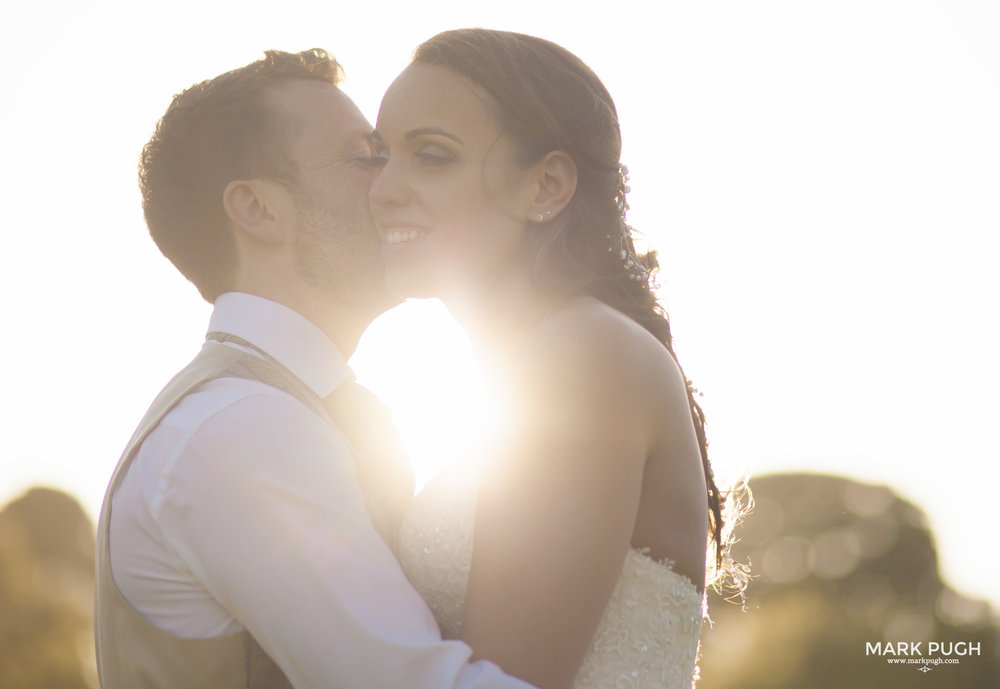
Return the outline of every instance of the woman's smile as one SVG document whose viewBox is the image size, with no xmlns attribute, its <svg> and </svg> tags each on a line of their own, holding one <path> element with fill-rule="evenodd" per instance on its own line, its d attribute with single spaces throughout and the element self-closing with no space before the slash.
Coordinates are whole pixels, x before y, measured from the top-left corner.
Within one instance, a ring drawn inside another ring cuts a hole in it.
<svg viewBox="0 0 1000 689">
<path fill-rule="evenodd" d="M 414 227 L 400 226 L 398 227 L 388 228 L 382 231 L 382 238 L 383 244 L 392 246 L 411 243 L 422 238 L 428 234 L 430 230 Z"/>
</svg>

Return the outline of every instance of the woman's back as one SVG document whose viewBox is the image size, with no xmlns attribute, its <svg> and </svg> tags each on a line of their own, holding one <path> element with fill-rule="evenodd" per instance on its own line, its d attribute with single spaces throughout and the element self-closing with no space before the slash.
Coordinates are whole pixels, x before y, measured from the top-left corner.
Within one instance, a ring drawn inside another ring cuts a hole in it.
<svg viewBox="0 0 1000 689">
<path fill-rule="evenodd" d="M 544 360 L 563 356 L 567 347 L 585 341 L 597 350 L 594 355 L 619 371 L 619 392 L 608 392 L 621 401 L 620 414 L 638 417 L 641 421 L 635 428 L 645 449 L 637 513 L 631 539 L 632 547 L 645 551 L 655 560 L 672 562 L 674 571 L 689 578 L 700 592 L 704 589 L 708 519 L 705 507 L 706 488 L 700 448 L 691 418 L 686 381 L 678 365 L 665 347 L 636 322 L 596 299 L 582 298 L 560 312 L 552 314 L 539 325 L 537 334 L 541 345 L 528 345 L 529 357 L 532 346 L 547 346 L 551 351 L 538 357 Z M 581 370 L 579 375 L 591 375 L 593 371 Z"/>
</svg>

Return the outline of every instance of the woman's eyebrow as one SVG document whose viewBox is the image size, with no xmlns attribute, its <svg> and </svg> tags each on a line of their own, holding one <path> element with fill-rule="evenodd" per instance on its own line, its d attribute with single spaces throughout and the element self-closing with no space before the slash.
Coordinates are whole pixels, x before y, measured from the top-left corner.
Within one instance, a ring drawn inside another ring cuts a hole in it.
<svg viewBox="0 0 1000 689">
<path fill-rule="evenodd" d="M 465 144 L 460 137 L 446 130 L 436 126 L 428 126 L 410 130 L 404 134 L 404 138 L 409 141 L 422 135 L 430 134 L 443 136 L 463 145 Z"/>
</svg>

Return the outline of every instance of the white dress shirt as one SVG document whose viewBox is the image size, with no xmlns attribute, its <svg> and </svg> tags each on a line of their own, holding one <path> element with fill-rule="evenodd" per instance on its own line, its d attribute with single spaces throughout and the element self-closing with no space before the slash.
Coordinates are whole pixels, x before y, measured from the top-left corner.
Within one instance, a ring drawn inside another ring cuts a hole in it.
<svg viewBox="0 0 1000 689">
<path fill-rule="evenodd" d="M 111 567 L 117 586 L 133 607 L 154 625 L 184 638 L 205 638 L 248 629 L 297 689 L 325 687 L 492 688 L 531 689 L 486 661 L 468 662 L 472 650 L 460 641 L 442 641 L 435 620 L 368 519 L 349 444 L 342 434 L 289 394 L 254 380 L 226 378 L 210 382 L 184 398 L 148 436 L 113 498 L 110 528 Z M 280 304 L 242 293 L 226 293 L 217 298 L 209 329 L 239 336 L 272 355 L 322 398 L 353 375 L 335 345 L 310 321 Z"/>
</svg>

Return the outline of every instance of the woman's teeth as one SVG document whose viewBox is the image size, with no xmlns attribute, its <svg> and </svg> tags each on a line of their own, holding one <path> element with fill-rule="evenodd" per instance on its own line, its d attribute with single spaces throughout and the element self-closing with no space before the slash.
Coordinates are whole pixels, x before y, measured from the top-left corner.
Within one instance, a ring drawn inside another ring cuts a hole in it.
<svg viewBox="0 0 1000 689">
<path fill-rule="evenodd" d="M 387 233 L 384 241 L 388 244 L 399 244 L 415 240 L 423 236 L 427 232 L 415 230 L 401 232 L 399 231 L 392 231 Z"/>
</svg>

